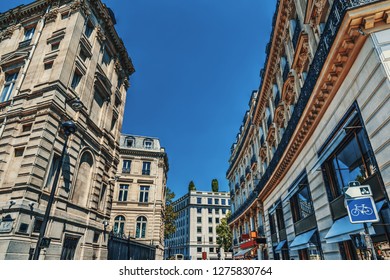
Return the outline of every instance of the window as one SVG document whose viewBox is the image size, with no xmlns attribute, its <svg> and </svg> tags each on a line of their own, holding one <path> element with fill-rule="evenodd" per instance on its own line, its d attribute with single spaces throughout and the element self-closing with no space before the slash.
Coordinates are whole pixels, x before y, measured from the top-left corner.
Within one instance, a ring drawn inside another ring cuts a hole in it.
<svg viewBox="0 0 390 280">
<path fill-rule="evenodd" d="M 202 237 L 198 236 L 197 239 L 197 243 L 200 244 L 202 243 Z"/>
<path fill-rule="evenodd" d="M 135 139 L 131 137 L 130 138 L 126 138 L 125 143 L 126 147 L 133 147 L 135 143 Z"/>
<path fill-rule="evenodd" d="M 202 252 L 202 248 L 201 247 L 197 247 L 197 252 L 200 253 Z"/>
<path fill-rule="evenodd" d="M 197 200 L 197 204 L 201 204 L 202 202 L 202 198 L 198 197 Z"/>
<path fill-rule="evenodd" d="M 145 139 L 144 142 L 144 148 L 147 149 L 152 149 L 153 147 L 153 140 L 149 139 Z"/>
<path fill-rule="evenodd" d="M 222 214 L 226 214 L 226 209 L 224 207 L 222 210 Z"/>
<path fill-rule="evenodd" d="M 94 243 L 98 243 L 100 235 L 100 233 L 95 231 L 94 233 L 93 242 Z"/>
<path fill-rule="evenodd" d="M 34 233 L 39 233 L 43 222 L 44 221 L 40 218 L 36 218 L 34 223 L 33 232 Z"/>
<path fill-rule="evenodd" d="M 221 203 L 222 205 L 226 205 L 226 199 L 221 199 Z"/>
<path fill-rule="evenodd" d="M 63 260 L 72 260 L 74 259 L 74 255 L 77 247 L 78 242 L 78 238 L 69 236 L 65 236 L 62 250 L 60 259 Z"/>
<path fill-rule="evenodd" d="M 214 210 L 212 208 L 208 208 L 208 213 L 211 214 L 212 214 L 212 210 Z"/>
<path fill-rule="evenodd" d="M 213 237 L 209 237 L 209 243 L 211 243 L 212 245 L 213 241 Z"/>
<path fill-rule="evenodd" d="M 22 148 L 15 148 L 14 152 L 14 156 L 17 157 L 22 157 L 24 153 L 24 147 L 20 147 Z"/>
<path fill-rule="evenodd" d="M 203 208 L 198 207 L 197 209 L 197 213 L 201 213 L 202 209 Z"/>
<path fill-rule="evenodd" d="M 79 54 L 79 56 L 83 62 L 85 62 L 89 56 L 86 51 L 82 48 L 81 47 Z"/>
<path fill-rule="evenodd" d="M 150 175 L 150 172 L 151 162 L 143 162 L 142 175 Z"/>
<path fill-rule="evenodd" d="M 217 224 L 221 223 L 220 222 L 220 219 L 219 218 L 215 218 L 216 225 Z"/>
<path fill-rule="evenodd" d="M 147 221 L 146 217 L 142 216 L 137 218 L 136 227 L 136 238 L 145 238 L 146 234 L 146 231 Z"/>
<path fill-rule="evenodd" d="M 122 173 L 130 173 L 131 167 L 131 160 L 123 160 L 122 171 Z"/>
<path fill-rule="evenodd" d="M 111 56 L 107 50 L 106 46 L 103 51 L 102 64 L 106 65 L 107 67 L 110 64 L 111 60 Z"/>
<path fill-rule="evenodd" d="M 214 199 L 214 203 L 217 205 L 219 205 L 219 199 L 215 198 L 217 199 Z"/>
<path fill-rule="evenodd" d="M 208 219 L 208 223 L 212 223 L 212 217 L 209 217 Z"/>
<path fill-rule="evenodd" d="M 197 217 L 197 223 L 201 223 L 202 221 L 202 217 Z"/>
<path fill-rule="evenodd" d="M 214 253 L 214 248 L 209 248 L 209 252 L 211 253 Z"/>
<path fill-rule="evenodd" d="M 213 227 L 209 227 L 208 230 L 209 233 L 212 233 L 213 231 Z"/>
<path fill-rule="evenodd" d="M 16 80 L 18 75 L 18 72 L 13 72 L 15 73 L 6 73 L 5 76 L 5 81 L 3 89 L 0 96 L 0 102 L 3 102 L 8 101 L 11 95 L 13 89 L 15 85 Z"/>
<path fill-rule="evenodd" d="M 115 217 L 114 222 L 114 230 L 113 228 L 114 233 L 119 234 L 124 234 L 125 217 L 121 215 Z"/>
<path fill-rule="evenodd" d="M 44 63 L 44 70 L 47 70 L 52 69 L 53 63 L 53 61 L 49 61 L 51 62 Z"/>
<path fill-rule="evenodd" d="M 24 37 L 23 41 L 31 40 L 34 34 L 35 28 L 30 28 L 26 29 L 24 33 Z"/>
<path fill-rule="evenodd" d="M 373 157 L 373 153 L 369 147 L 369 143 L 365 131 L 361 126 L 360 120 L 357 117 L 348 124 L 348 129 L 345 129 L 346 135 L 341 144 L 336 149 L 332 155 L 325 161 L 323 169 L 329 184 L 328 197 L 332 200 L 343 194 L 343 188 L 351 181 L 358 181 L 363 184 L 365 180 L 376 172 L 376 168 L 374 165 L 375 160 Z"/>
<path fill-rule="evenodd" d="M 150 187 L 148 186 L 140 186 L 140 191 L 139 202 L 143 203 L 147 203 L 148 201 L 149 191 Z"/>
<path fill-rule="evenodd" d="M 91 38 L 90 37 L 93 31 L 94 27 L 92 23 L 88 21 L 85 27 L 85 29 L 84 34 L 85 34 L 87 38 Z"/>
<path fill-rule="evenodd" d="M 292 196 L 290 200 L 290 204 L 293 218 L 293 221 L 296 222 L 301 220 L 311 215 L 314 211 L 310 194 L 308 183 L 306 178 L 305 181 L 304 181 L 300 184 L 301 186 L 297 192 L 297 193 Z"/>
<path fill-rule="evenodd" d="M 212 205 L 212 198 L 208 198 L 208 204 Z"/>
<path fill-rule="evenodd" d="M 198 226 L 197 229 L 197 233 L 201 233 L 202 231 L 202 227 Z"/>
<path fill-rule="evenodd" d="M 52 43 L 51 46 L 51 50 L 54 51 L 59 49 L 60 42 L 54 42 L 56 43 Z"/>
<path fill-rule="evenodd" d="M 105 184 L 103 184 L 100 192 L 99 198 L 99 202 L 98 206 L 99 210 L 104 210 L 106 198 L 106 193 L 107 185 Z"/>
<path fill-rule="evenodd" d="M 129 186 L 128 185 L 120 184 L 118 197 L 118 201 L 127 201 L 128 191 Z"/>
<path fill-rule="evenodd" d="M 82 76 L 78 71 L 75 71 L 73 76 L 71 84 L 71 88 L 75 90 L 79 84 L 81 80 Z"/>
<path fill-rule="evenodd" d="M 54 154 L 52 160 L 49 171 L 46 183 L 46 187 L 49 188 L 51 188 L 54 178 L 56 171 L 60 163 L 60 156 L 56 154 Z"/>
</svg>

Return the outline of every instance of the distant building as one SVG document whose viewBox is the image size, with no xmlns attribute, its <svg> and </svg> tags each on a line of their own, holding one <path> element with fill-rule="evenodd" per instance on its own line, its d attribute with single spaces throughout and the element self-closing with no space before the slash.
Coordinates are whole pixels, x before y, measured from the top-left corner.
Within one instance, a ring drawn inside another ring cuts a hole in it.
<svg viewBox="0 0 390 280">
<path fill-rule="evenodd" d="M 60 130 L 62 121 L 73 120 L 78 130 L 68 140 L 60 175 L 45 235 L 51 241 L 40 251 L 40 259 L 107 259 L 107 242 L 104 224 L 110 219 L 113 187 L 112 180 L 116 172 L 119 161 L 119 142 L 129 76 L 135 71 L 122 41 L 115 30 L 115 20 L 112 13 L 101 1 L 38 0 L 30 4 L 20 6 L 0 14 L 0 250 L 0 259 L 17 259 L 26 260 L 33 257 L 56 172 L 65 141 L 64 133 Z"/>
<path fill-rule="evenodd" d="M 166 184 L 167 180 L 167 173 L 169 169 L 168 158 L 164 148 L 160 146 L 159 138 L 122 134 L 120 140 L 120 162 L 118 166 L 117 178 L 113 195 L 113 199 L 110 226 L 115 236 L 122 236 L 132 239 L 137 242 L 153 246 L 156 250 L 155 259 L 162 259 L 164 250 L 164 232 L 163 213 L 165 205 Z"/>
<path fill-rule="evenodd" d="M 207 259 L 218 259 L 218 250 L 216 228 L 220 223 L 221 219 L 225 217 L 230 208 L 230 204 L 229 193 L 224 192 L 191 191 L 173 203 L 174 209 L 178 214 L 176 222 L 176 232 L 169 238 L 165 242 L 166 247 L 165 252 L 165 259 L 178 254 L 183 254 L 185 259 L 199 260 L 203 257 L 207 257 Z"/>
<path fill-rule="evenodd" d="M 390 180 L 389 103 L 390 81 L 390 23 L 389 19 L 390 1 L 345 1 L 321 0 L 314 1 L 278 0 L 269 42 L 266 47 L 266 60 L 260 73 L 261 81 L 258 90 L 254 91 L 231 151 L 227 173 L 232 199 L 232 213 L 229 224 L 234 234 L 234 244 L 235 256 L 262 259 L 370 259 L 374 255 L 365 248 L 354 243 L 351 237 L 363 231 L 363 223 L 352 224 L 346 214 L 344 190 L 351 180 L 371 187 L 380 221 L 369 225 L 369 231 L 377 255 L 381 258 L 390 259 L 390 212 L 389 208 Z"/>
</svg>

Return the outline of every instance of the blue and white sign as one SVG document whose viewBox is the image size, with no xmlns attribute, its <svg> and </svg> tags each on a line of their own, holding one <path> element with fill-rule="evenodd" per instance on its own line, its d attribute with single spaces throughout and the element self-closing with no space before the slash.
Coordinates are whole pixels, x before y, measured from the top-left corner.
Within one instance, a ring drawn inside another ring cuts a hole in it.
<svg viewBox="0 0 390 280">
<path fill-rule="evenodd" d="M 372 197 L 360 197 L 356 198 L 350 199 L 345 199 L 346 207 L 348 211 L 349 218 L 351 223 L 379 222 L 379 218 L 375 203 Z"/>
</svg>

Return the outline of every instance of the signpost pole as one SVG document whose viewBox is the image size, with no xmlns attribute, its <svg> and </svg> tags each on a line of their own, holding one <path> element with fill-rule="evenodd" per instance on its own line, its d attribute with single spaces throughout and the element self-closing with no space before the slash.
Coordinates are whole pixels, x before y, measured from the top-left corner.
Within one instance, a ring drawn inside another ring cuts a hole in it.
<svg viewBox="0 0 390 280">
<path fill-rule="evenodd" d="M 371 237 L 369 233 L 369 230 L 366 222 L 364 222 L 363 225 L 364 225 L 364 229 L 365 237 L 369 244 L 366 244 L 369 246 L 366 246 L 370 249 L 372 256 L 372 258 L 375 260 L 377 260 L 377 256 L 375 250 Z"/>
</svg>

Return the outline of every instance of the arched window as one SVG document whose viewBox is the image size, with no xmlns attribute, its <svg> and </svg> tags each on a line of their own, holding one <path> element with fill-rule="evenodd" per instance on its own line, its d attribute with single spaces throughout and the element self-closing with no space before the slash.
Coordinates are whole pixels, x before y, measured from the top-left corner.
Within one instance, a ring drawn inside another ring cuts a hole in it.
<svg viewBox="0 0 390 280">
<path fill-rule="evenodd" d="M 141 216 L 137 218 L 136 223 L 136 238 L 145 238 L 146 234 L 147 221 L 146 217 L 142 216 Z"/>
<path fill-rule="evenodd" d="M 87 204 L 90 186 L 92 179 L 92 174 L 94 161 L 91 153 L 87 151 L 82 154 L 80 161 L 77 176 L 75 183 L 74 191 L 72 201 L 76 204 L 80 206 L 86 206 Z"/>
<path fill-rule="evenodd" d="M 125 146 L 128 147 L 134 147 L 135 145 L 135 138 L 133 137 L 127 137 L 125 140 Z"/>
<path fill-rule="evenodd" d="M 124 233 L 125 217 L 121 215 L 120 215 L 116 217 L 115 216 L 114 223 L 114 230 L 113 228 L 114 233 L 118 234 L 122 234 Z"/>
</svg>

